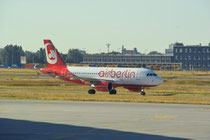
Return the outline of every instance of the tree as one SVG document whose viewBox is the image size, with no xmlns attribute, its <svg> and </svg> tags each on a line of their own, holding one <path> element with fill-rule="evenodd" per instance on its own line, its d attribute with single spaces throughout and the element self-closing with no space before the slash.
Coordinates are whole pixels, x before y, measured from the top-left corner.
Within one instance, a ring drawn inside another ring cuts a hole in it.
<svg viewBox="0 0 210 140">
<path fill-rule="evenodd" d="M 45 64 L 46 62 L 46 56 L 45 49 L 44 48 L 40 48 L 37 52 L 33 53 L 35 52 L 25 51 L 25 54 L 27 59 L 27 63 L 38 63 Z"/>
<path fill-rule="evenodd" d="M 65 62 L 67 62 L 67 54 L 59 53 L 61 57 L 64 61 Z"/>
<path fill-rule="evenodd" d="M 25 52 L 23 51 L 21 46 L 13 45 L 7 45 L 0 53 L 0 63 L 3 64 L 11 64 L 9 65 L 16 64 L 20 64 L 20 56 L 26 56 L 27 63 L 38 63 L 45 64 L 47 63 L 45 49 L 43 48 L 41 48 L 37 51 L 36 52 L 26 51 Z M 83 56 L 78 49 L 70 49 L 68 52 L 68 54 L 64 54 L 60 53 L 62 59 L 68 63 L 79 63 L 83 61 Z"/>
<path fill-rule="evenodd" d="M 83 56 L 78 49 L 69 49 L 68 53 L 66 59 L 67 57 L 67 63 L 79 63 L 83 61 Z"/>
<path fill-rule="evenodd" d="M 119 52 L 113 51 L 107 54 L 114 54 L 112 55 L 121 54 Z"/>
<path fill-rule="evenodd" d="M 151 55 L 161 55 L 162 53 L 156 51 L 152 51 L 147 54 Z"/>
<path fill-rule="evenodd" d="M 25 55 L 23 49 L 22 51 L 22 47 L 21 46 L 13 45 L 9 45 L 5 46 L 3 50 L 2 50 L 0 55 L 1 61 L 1 63 L 6 64 L 11 64 L 9 65 L 16 64 L 20 64 L 20 56 L 24 56 Z"/>
<path fill-rule="evenodd" d="M 35 63 L 35 53 L 34 52 L 26 51 L 25 50 L 25 54 L 27 62 L 28 63 Z"/>
<path fill-rule="evenodd" d="M 37 63 L 45 64 L 46 62 L 46 56 L 45 49 L 44 48 L 40 48 L 36 53 L 37 61 Z"/>
</svg>

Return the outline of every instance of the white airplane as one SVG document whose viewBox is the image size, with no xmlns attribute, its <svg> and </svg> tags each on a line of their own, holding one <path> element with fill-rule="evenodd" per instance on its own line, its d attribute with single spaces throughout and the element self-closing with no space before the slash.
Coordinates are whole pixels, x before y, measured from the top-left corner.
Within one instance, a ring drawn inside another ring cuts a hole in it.
<svg viewBox="0 0 210 140">
<path fill-rule="evenodd" d="M 62 80 L 78 84 L 86 85 L 90 85 L 90 90 L 87 92 L 90 94 L 95 94 L 96 90 L 105 92 L 109 92 L 109 94 L 116 94 L 117 92 L 115 89 L 118 87 L 123 87 L 131 91 L 136 92 L 141 92 L 141 95 L 145 95 L 144 88 L 147 87 L 151 87 L 159 85 L 163 82 L 163 79 L 157 75 L 154 71 L 148 69 L 142 68 L 126 68 L 104 67 L 71 67 L 66 65 L 62 59 L 59 53 L 51 41 L 52 40 L 44 40 L 44 42 L 46 54 L 48 65 L 48 66 L 49 67 L 40 69 L 41 72 L 49 75 L 56 78 L 62 79 Z"/>
</svg>

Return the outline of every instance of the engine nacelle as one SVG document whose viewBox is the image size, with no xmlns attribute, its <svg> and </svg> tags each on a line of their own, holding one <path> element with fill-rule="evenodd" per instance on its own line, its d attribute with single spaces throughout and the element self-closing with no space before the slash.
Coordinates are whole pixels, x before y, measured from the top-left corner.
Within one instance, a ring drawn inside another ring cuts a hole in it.
<svg viewBox="0 0 210 140">
<path fill-rule="evenodd" d="M 101 81 L 103 82 L 97 82 L 99 83 L 95 84 L 95 88 L 96 90 L 105 92 L 109 91 L 113 89 L 112 83 L 105 81 Z"/>
</svg>

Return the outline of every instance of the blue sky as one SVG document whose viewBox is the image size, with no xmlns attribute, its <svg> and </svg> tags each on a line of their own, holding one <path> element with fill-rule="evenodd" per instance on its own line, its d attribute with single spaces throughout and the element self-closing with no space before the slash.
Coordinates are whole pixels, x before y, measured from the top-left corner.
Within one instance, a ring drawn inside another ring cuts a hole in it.
<svg viewBox="0 0 210 140">
<path fill-rule="evenodd" d="M 204 46 L 210 43 L 210 0 L 0 0 L 0 46 L 1 48 L 8 44 L 14 44 L 21 45 L 24 50 L 36 51 L 41 47 L 43 47 L 43 39 L 51 39 L 60 52 L 67 53 L 68 49 L 72 48 L 85 49 L 88 53 L 103 52 L 107 51 L 105 44 L 110 43 L 110 50 L 120 51 L 122 45 L 129 49 L 137 48 L 139 52 L 145 53 L 154 50 L 162 52 L 167 48 L 170 43 L 178 42 L 182 42 L 187 45 L 202 43 Z"/>
</svg>

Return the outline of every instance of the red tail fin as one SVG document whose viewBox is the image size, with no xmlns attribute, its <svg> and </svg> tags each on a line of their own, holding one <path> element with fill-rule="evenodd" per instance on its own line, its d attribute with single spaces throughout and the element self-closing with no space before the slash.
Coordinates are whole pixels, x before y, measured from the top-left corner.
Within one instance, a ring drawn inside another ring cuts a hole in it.
<svg viewBox="0 0 210 140">
<path fill-rule="evenodd" d="M 59 66 L 66 66 L 59 53 L 55 47 L 54 46 L 52 42 L 50 41 L 52 40 L 44 40 L 45 49 L 48 65 L 48 67 Z"/>
</svg>

